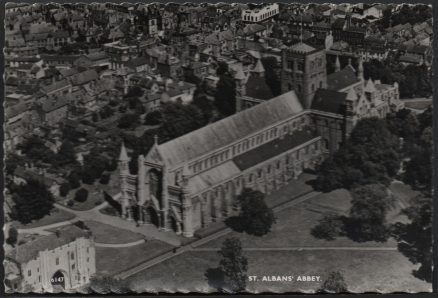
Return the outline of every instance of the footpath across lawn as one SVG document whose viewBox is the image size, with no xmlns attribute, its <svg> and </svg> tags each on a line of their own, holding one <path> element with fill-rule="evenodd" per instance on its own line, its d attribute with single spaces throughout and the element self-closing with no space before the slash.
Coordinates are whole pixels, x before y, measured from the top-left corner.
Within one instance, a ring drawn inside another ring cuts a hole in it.
<svg viewBox="0 0 438 298">
<path fill-rule="evenodd" d="M 95 241 L 99 243 L 114 244 L 118 244 L 134 242 L 139 240 L 144 239 L 144 236 L 124 229 L 120 229 L 113 226 L 101 223 L 94 221 L 85 221 L 84 223 L 91 231 L 94 237 Z"/>
<path fill-rule="evenodd" d="M 75 215 L 66 211 L 57 209 L 58 208 L 53 208 L 50 214 L 45 216 L 42 218 L 25 225 L 18 222 L 13 222 L 13 226 L 17 228 L 24 229 L 34 228 L 61 222 L 74 219 Z"/>
</svg>

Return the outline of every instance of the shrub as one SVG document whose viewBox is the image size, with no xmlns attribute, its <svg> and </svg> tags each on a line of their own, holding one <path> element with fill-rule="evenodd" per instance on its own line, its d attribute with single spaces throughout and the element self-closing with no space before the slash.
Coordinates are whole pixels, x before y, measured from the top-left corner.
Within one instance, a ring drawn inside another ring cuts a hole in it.
<svg viewBox="0 0 438 298">
<path fill-rule="evenodd" d="M 70 207 L 74 206 L 74 201 L 73 200 L 69 200 L 67 203 L 67 206 Z"/>
<path fill-rule="evenodd" d="M 84 188 L 81 188 L 76 192 L 74 200 L 80 202 L 85 202 L 87 200 L 88 196 L 88 190 Z"/>
<path fill-rule="evenodd" d="M 63 197 L 67 196 L 69 192 L 71 189 L 70 183 L 68 182 L 63 183 L 60 187 L 60 195 Z"/>
<path fill-rule="evenodd" d="M 162 120 L 162 116 L 160 111 L 152 111 L 146 115 L 145 122 L 146 125 L 158 125 L 160 124 Z"/>
<path fill-rule="evenodd" d="M 338 216 L 334 214 L 330 214 L 321 219 L 317 225 L 311 230 L 311 233 L 315 238 L 328 240 L 330 241 L 343 234 L 344 226 L 342 219 Z"/>
<path fill-rule="evenodd" d="M 73 171 L 73 173 L 72 171 L 68 177 L 68 179 L 71 189 L 75 189 L 79 187 L 80 187 L 81 183 L 80 182 L 80 177 L 78 173 Z"/>
<path fill-rule="evenodd" d="M 82 182 L 86 184 L 91 185 L 95 182 L 95 178 L 92 172 L 85 170 L 82 174 Z"/>
<path fill-rule="evenodd" d="M 106 165 L 106 169 L 107 171 L 112 172 L 116 170 L 118 166 L 117 160 L 116 159 L 112 159 L 114 160 L 108 162 Z"/>
<path fill-rule="evenodd" d="M 110 175 L 106 173 L 107 174 L 103 174 L 100 179 L 99 182 L 102 184 L 107 185 L 110 179 Z"/>
<path fill-rule="evenodd" d="M 18 236 L 18 232 L 16 228 L 12 227 L 9 230 L 9 235 L 7 239 L 6 238 L 6 243 L 12 246 L 15 246 L 16 242 L 17 244 Z"/>
</svg>

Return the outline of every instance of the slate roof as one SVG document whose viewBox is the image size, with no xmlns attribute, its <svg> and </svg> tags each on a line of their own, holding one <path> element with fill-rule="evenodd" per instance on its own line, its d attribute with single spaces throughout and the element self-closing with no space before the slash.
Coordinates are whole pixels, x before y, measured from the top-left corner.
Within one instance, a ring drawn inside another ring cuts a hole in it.
<svg viewBox="0 0 438 298">
<path fill-rule="evenodd" d="M 73 75 L 71 77 L 71 81 L 73 85 L 82 85 L 94 80 L 96 80 L 98 79 L 98 75 L 96 71 L 94 69 L 90 69 Z"/>
<path fill-rule="evenodd" d="M 303 111 L 303 107 L 293 90 L 272 99 L 245 110 L 194 131 L 165 143 L 158 145 L 158 149 L 166 164 L 171 168 L 179 165 L 184 162 L 188 161 L 232 143 L 242 138 L 258 131 L 268 126 L 291 117 Z"/>
<path fill-rule="evenodd" d="M 26 103 L 22 102 L 6 108 L 5 111 L 6 119 L 8 119 L 14 117 L 27 111 L 28 108 L 27 107 Z"/>
<path fill-rule="evenodd" d="M 56 82 L 52 84 L 41 87 L 41 91 L 46 94 L 66 87 L 71 84 L 66 80 L 62 80 L 57 82 Z"/>
<path fill-rule="evenodd" d="M 60 97 L 50 98 L 46 98 L 40 101 L 42 111 L 46 112 L 47 113 L 58 109 L 67 105 L 68 105 L 68 98 L 65 96 L 58 96 Z"/>
<path fill-rule="evenodd" d="M 85 55 L 87 58 L 93 61 L 97 61 L 109 58 L 106 52 L 101 51 L 97 51 L 99 52 L 96 52 Z"/>
<path fill-rule="evenodd" d="M 278 138 L 253 149 L 233 158 L 235 165 L 242 171 L 243 171 L 269 159 L 294 148 L 315 138 L 317 135 L 310 131 L 306 130 L 297 130 L 292 134 L 288 134 L 283 137 L 285 138 Z"/>
<path fill-rule="evenodd" d="M 68 226 L 59 229 L 59 237 L 55 234 L 44 236 L 39 237 L 32 241 L 19 245 L 8 253 L 7 257 L 11 258 L 21 264 L 24 264 L 31 260 L 36 258 L 40 251 L 48 250 L 52 250 L 56 248 L 67 244 L 72 242 L 76 239 L 82 237 L 87 237 L 87 232 L 73 225 Z"/>
<path fill-rule="evenodd" d="M 300 43 L 295 44 L 290 47 L 290 50 L 298 52 L 309 53 L 315 51 L 316 49 L 311 46 L 306 44 L 302 42 L 298 42 Z"/>
<path fill-rule="evenodd" d="M 267 100 L 273 98 L 274 96 L 270 88 L 267 84 L 265 78 L 266 77 L 261 77 L 257 75 L 251 74 L 248 79 L 246 85 L 246 95 L 250 97 L 258 99 Z"/>
<path fill-rule="evenodd" d="M 337 91 L 354 84 L 360 81 L 357 77 L 356 74 L 351 67 L 348 66 L 338 72 L 335 72 L 327 76 L 327 89 L 333 90 Z"/>
<path fill-rule="evenodd" d="M 313 99 L 311 109 L 326 112 L 339 114 L 343 114 L 343 105 L 347 96 L 347 93 L 332 90 L 324 89 L 318 89 Z"/>
</svg>

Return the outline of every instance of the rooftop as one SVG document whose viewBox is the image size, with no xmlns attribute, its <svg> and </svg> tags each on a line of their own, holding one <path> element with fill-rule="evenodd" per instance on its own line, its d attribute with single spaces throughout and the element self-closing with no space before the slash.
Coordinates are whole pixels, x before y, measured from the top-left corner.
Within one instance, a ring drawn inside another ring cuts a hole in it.
<svg viewBox="0 0 438 298">
<path fill-rule="evenodd" d="M 59 233 L 57 237 L 56 233 L 46 236 L 39 237 L 32 241 L 19 245 L 9 252 L 6 256 L 13 259 L 21 264 L 25 264 L 29 261 L 38 257 L 40 251 L 48 250 L 52 250 L 58 247 L 65 245 L 74 241 L 78 238 L 83 237 L 87 237 L 87 233 L 79 228 L 73 225 L 69 225 L 69 226 L 58 229 Z"/>
<path fill-rule="evenodd" d="M 158 150 L 165 159 L 164 162 L 171 168 L 179 165 L 183 162 L 189 161 L 193 159 L 232 143 L 261 129 L 290 117 L 304 111 L 294 91 L 290 91 L 279 96 L 238 113 L 206 126 L 182 136 L 162 144 L 158 145 Z"/>
</svg>

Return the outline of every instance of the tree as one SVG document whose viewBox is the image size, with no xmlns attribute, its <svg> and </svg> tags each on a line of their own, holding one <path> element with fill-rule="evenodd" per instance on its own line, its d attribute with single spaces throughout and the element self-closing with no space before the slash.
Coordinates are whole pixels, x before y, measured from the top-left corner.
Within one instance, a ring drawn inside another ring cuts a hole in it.
<svg viewBox="0 0 438 298">
<path fill-rule="evenodd" d="M 398 242 L 398 250 L 410 260 L 413 264 L 420 264 L 420 268 L 413 272 L 415 277 L 432 283 L 432 201 L 430 197 L 426 197 L 419 195 L 414 201 L 411 207 L 404 209 L 403 213 L 407 215 L 410 221 L 409 223 L 396 223 L 392 229 L 392 235 Z"/>
<path fill-rule="evenodd" d="M 230 116 L 236 112 L 236 86 L 234 78 L 227 72 L 227 73 L 220 75 L 219 80 L 217 84 L 216 91 L 214 97 L 214 101 L 215 105 L 219 112 L 224 117 Z"/>
<path fill-rule="evenodd" d="M 417 129 L 413 135 L 409 140 L 408 146 L 404 146 L 405 147 L 406 154 L 409 159 L 403 177 L 403 181 L 416 189 L 421 189 L 426 196 L 430 196 L 432 188 L 432 166 L 433 144 L 432 121 L 432 108 L 429 108 L 417 117 L 418 123 Z"/>
<path fill-rule="evenodd" d="M 70 183 L 68 182 L 63 183 L 60 187 L 60 195 L 63 197 L 67 196 L 69 192 L 71 189 Z"/>
<path fill-rule="evenodd" d="M 100 183 L 105 185 L 108 184 L 108 183 L 110 179 L 110 175 L 108 174 L 103 174 L 100 179 L 99 181 Z"/>
<path fill-rule="evenodd" d="M 145 124 L 148 125 L 157 125 L 161 124 L 162 120 L 162 116 L 160 111 L 156 110 L 148 113 L 145 118 Z"/>
<path fill-rule="evenodd" d="M 135 127 L 138 122 L 139 118 L 139 115 L 134 113 L 129 113 L 121 116 L 119 120 L 118 127 L 121 128 L 126 129 Z"/>
<path fill-rule="evenodd" d="M 39 160 L 43 161 L 44 162 L 49 162 L 49 163 L 53 161 L 54 152 L 49 149 L 44 143 L 44 141 L 40 138 L 35 136 L 31 136 L 31 137 L 27 139 L 22 143 L 17 146 L 17 148 L 22 150 L 22 153 L 26 155 L 29 159 L 34 161 Z"/>
<path fill-rule="evenodd" d="M 144 93 L 142 89 L 138 86 L 133 86 L 129 88 L 127 94 L 126 93 L 125 98 L 130 98 L 132 97 L 137 98 L 143 96 Z"/>
<path fill-rule="evenodd" d="M 315 237 L 319 239 L 324 239 L 329 241 L 333 240 L 338 236 L 342 235 L 344 230 L 344 224 L 341 217 L 335 214 L 330 214 L 323 217 L 315 227 L 311 230 L 311 234 Z"/>
<path fill-rule="evenodd" d="M 22 166 L 25 162 L 21 157 L 16 154 L 12 152 L 8 153 L 4 156 L 6 156 L 5 161 L 5 170 L 8 175 L 12 175 L 17 167 L 18 166 Z"/>
<path fill-rule="evenodd" d="M 10 227 L 8 235 L 8 238 L 6 239 L 6 243 L 12 246 L 15 246 L 17 242 L 18 238 L 18 232 L 16 228 L 14 227 Z"/>
<path fill-rule="evenodd" d="M 273 95 L 277 96 L 281 94 L 281 83 L 276 71 L 279 67 L 276 58 L 269 56 L 271 57 L 265 57 L 261 59 L 261 61 L 265 69 L 265 79 L 267 84 L 270 88 Z"/>
<path fill-rule="evenodd" d="M 78 202 L 85 202 L 87 200 L 88 196 L 88 190 L 84 188 L 80 188 L 75 194 L 74 200 Z"/>
<path fill-rule="evenodd" d="M 265 195 L 259 191 L 254 190 L 245 188 L 239 196 L 238 200 L 240 204 L 240 211 L 239 215 L 240 221 L 245 232 L 252 235 L 261 236 L 267 234 L 270 230 L 273 223 L 275 223 L 275 218 L 272 210 L 266 205 L 265 200 Z"/>
<path fill-rule="evenodd" d="M 386 225 L 386 215 L 389 210 L 394 207 L 394 198 L 389 193 L 385 186 L 380 184 L 369 184 L 371 185 L 360 186 L 352 191 L 352 205 L 350 210 L 349 227 L 347 228 L 347 232 L 350 238 L 359 242 L 366 241 L 378 241 L 382 242 L 387 240 L 389 231 Z"/>
<path fill-rule="evenodd" d="M 40 219 L 46 215 L 48 215 L 53 208 L 54 198 L 52 194 L 43 183 L 36 180 L 29 179 L 25 184 L 14 187 L 14 192 L 12 196 L 14 204 L 11 216 L 13 218 L 24 224 L 30 223 L 31 221 Z"/>
<path fill-rule="evenodd" d="M 80 174 L 76 171 L 72 171 L 68 177 L 69 178 L 67 178 L 71 187 L 71 189 L 75 189 L 79 187 L 81 185 L 80 180 L 81 179 Z"/>
<path fill-rule="evenodd" d="M 72 142 L 68 140 L 65 140 L 61 145 L 59 150 L 55 157 L 57 166 L 63 166 L 69 164 L 76 163 L 76 155 L 74 150 L 74 146 Z"/>
<path fill-rule="evenodd" d="M 385 120 L 373 117 L 359 120 L 357 124 L 346 141 L 332 157 L 324 161 L 319 169 L 316 181 L 316 188 L 325 191 L 330 191 L 342 187 L 351 189 L 360 185 L 378 183 L 389 184 L 391 178 L 395 176 L 400 166 L 399 139 L 388 130 Z"/>
<path fill-rule="evenodd" d="M 247 272 L 248 262 L 246 258 L 243 254 L 241 243 L 238 238 L 232 237 L 234 238 L 228 238 L 223 242 L 221 250 L 217 253 L 221 256 L 221 259 L 219 265 L 225 277 L 225 282 L 229 287 L 230 291 L 237 292 L 245 290 L 247 278 Z"/>
<path fill-rule="evenodd" d="M 199 108 L 192 104 L 185 105 L 180 103 L 166 103 L 162 105 L 161 113 L 162 111 L 162 125 L 159 132 L 160 139 L 165 140 L 170 140 L 176 138 L 199 128 L 205 125 L 206 123 L 202 114 Z"/>
<path fill-rule="evenodd" d="M 124 293 L 128 293 L 130 291 L 129 286 L 129 285 L 126 281 L 119 279 L 115 278 L 111 276 L 103 275 L 105 276 L 94 276 L 90 279 L 90 283 L 89 288 L 93 291 L 100 294 L 116 293 L 120 294 Z"/>
<path fill-rule="evenodd" d="M 339 272 L 338 271 L 334 271 L 329 274 L 322 287 L 320 290 L 321 292 L 332 293 L 340 293 L 347 292 L 347 286 L 344 279 L 343 275 Z"/>
</svg>

